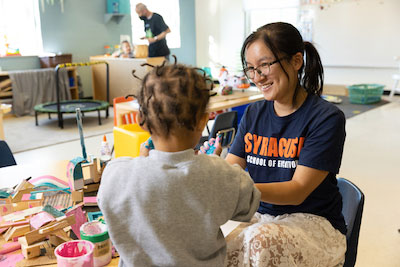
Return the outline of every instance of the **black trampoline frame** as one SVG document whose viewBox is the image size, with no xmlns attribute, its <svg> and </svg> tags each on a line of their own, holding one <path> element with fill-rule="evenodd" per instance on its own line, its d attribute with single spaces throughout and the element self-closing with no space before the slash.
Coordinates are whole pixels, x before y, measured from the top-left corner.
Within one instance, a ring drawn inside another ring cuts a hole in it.
<svg viewBox="0 0 400 267">
<path fill-rule="evenodd" d="M 35 123 L 38 127 L 38 113 L 48 113 L 49 119 L 51 119 L 51 113 L 57 113 L 58 117 L 58 126 L 62 129 L 64 128 L 63 119 L 63 113 L 75 113 L 75 111 L 62 111 L 61 108 L 62 104 L 67 103 L 75 102 L 80 103 L 88 102 L 88 100 L 83 99 L 73 100 L 60 100 L 59 75 L 58 76 L 60 68 L 72 67 L 85 66 L 89 66 L 99 64 L 106 64 L 106 95 L 107 105 L 105 108 L 103 104 L 105 101 L 95 100 L 90 100 L 89 102 L 98 102 L 100 107 L 86 111 L 82 108 L 81 111 L 83 116 L 85 112 L 89 112 L 98 111 L 98 121 L 101 126 L 101 121 L 100 110 L 106 110 L 106 118 L 110 117 L 109 116 L 109 64 L 105 61 L 91 61 L 93 62 L 77 63 L 72 63 L 58 64 L 55 68 L 56 86 L 56 90 L 57 102 L 50 102 L 42 104 L 41 105 L 57 104 L 57 110 L 37 110 L 35 105 Z"/>
</svg>

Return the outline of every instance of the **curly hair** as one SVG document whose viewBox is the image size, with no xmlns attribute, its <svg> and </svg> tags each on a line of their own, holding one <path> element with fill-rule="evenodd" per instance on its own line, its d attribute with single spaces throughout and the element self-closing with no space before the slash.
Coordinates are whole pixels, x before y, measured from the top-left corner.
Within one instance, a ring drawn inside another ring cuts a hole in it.
<svg viewBox="0 0 400 267">
<path fill-rule="evenodd" d="M 145 123 L 150 134 L 155 134 L 161 136 L 168 137 L 174 131 L 179 131 L 184 129 L 193 131 L 206 110 L 213 84 L 211 80 L 207 78 L 205 73 L 201 73 L 201 69 L 189 67 L 182 64 L 178 64 L 176 63 L 168 65 L 164 64 L 154 67 L 153 70 L 146 74 L 142 81 L 141 89 L 137 98 L 140 108 L 139 112 L 140 116 L 139 123 L 142 127 Z"/>
</svg>

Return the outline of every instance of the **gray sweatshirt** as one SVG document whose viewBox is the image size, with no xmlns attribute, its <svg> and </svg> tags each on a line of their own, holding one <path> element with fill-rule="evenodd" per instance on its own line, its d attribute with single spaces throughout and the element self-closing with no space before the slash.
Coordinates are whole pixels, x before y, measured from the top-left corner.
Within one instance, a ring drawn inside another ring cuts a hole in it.
<svg viewBox="0 0 400 267">
<path fill-rule="evenodd" d="M 103 213 L 109 229 L 109 233 L 114 245 L 120 254 L 120 266 L 222 266 L 226 252 L 226 243 L 219 226 L 230 220 L 249 221 L 258 208 L 261 194 L 254 186 L 253 182 L 249 175 L 238 165 L 231 165 L 221 158 L 207 155 L 195 155 L 193 149 L 172 153 L 151 150 L 148 157 L 126 158 L 119 158 L 109 163 L 103 173 L 98 196 L 99 207 Z"/>
</svg>

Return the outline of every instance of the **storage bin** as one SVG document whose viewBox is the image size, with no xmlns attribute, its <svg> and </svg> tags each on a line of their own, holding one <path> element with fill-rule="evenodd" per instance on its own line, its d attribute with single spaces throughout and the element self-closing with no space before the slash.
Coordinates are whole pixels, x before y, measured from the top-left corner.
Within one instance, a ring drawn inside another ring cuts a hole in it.
<svg viewBox="0 0 400 267">
<path fill-rule="evenodd" d="M 150 137 L 149 133 L 141 129 L 138 124 L 127 124 L 114 127 L 113 133 L 114 135 L 114 149 L 116 158 L 124 156 L 135 157 L 139 156 L 140 149 L 140 145 L 146 141 Z"/>
<path fill-rule="evenodd" d="M 348 86 L 350 103 L 357 104 L 367 104 L 379 102 L 383 93 L 384 85 L 378 84 L 358 84 L 354 85 Z"/>
</svg>

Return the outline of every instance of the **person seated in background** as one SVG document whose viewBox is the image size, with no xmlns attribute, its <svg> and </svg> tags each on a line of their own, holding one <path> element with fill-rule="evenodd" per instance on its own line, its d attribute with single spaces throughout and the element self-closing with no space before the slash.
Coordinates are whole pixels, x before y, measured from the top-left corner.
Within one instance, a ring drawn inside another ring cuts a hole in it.
<svg viewBox="0 0 400 267">
<path fill-rule="evenodd" d="M 125 40 L 121 42 L 121 46 L 119 50 L 114 52 L 112 55 L 113 57 L 126 58 L 132 58 L 134 57 L 132 49 L 130 43 L 126 40 Z"/>
</svg>

